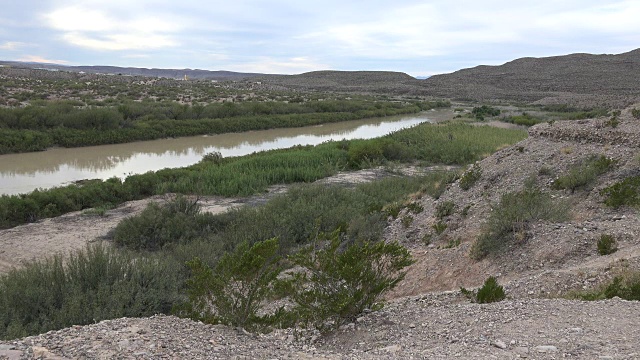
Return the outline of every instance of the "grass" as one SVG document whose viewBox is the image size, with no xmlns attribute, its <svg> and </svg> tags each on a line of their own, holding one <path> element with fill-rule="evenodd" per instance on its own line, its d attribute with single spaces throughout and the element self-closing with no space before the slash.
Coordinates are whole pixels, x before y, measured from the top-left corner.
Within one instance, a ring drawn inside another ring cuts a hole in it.
<svg viewBox="0 0 640 360">
<path fill-rule="evenodd" d="M 483 231 L 472 246 L 471 255 L 474 259 L 481 259 L 501 252 L 509 245 L 515 244 L 526 239 L 526 232 L 530 224 L 540 220 L 551 221 L 565 221 L 568 217 L 568 204 L 552 199 L 551 195 L 529 185 L 520 191 L 506 194 L 502 196 L 500 203 L 493 208 Z"/>
<path fill-rule="evenodd" d="M 562 175 L 555 179 L 552 185 L 552 188 L 557 189 L 567 189 L 572 191 L 573 193 L 576 189 L 585 188 L 592 184 L 597 178 L 600 175 L 605 173 L 615 166 L 618 161 L 606 157 L 603 155 L 591 155 L 570 168 L 569 169 L 566 174 Z"/>
</svg>

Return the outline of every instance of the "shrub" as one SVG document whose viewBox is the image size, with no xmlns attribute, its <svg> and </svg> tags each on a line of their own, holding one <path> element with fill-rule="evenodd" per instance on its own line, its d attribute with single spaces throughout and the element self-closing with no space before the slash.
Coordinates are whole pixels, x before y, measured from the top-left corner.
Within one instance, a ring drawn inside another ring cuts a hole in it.
<svg viewBox="0 0 640 360">
<path fill-rule="evenodd" d="M 436 205 L 436 216 L 438 219 L 442 219 L 453 214 L 455 206 L 455 205 L 456 204 L 451 201 L 445 201 Z"/>
<path fill-rule="evenodd" d="M 461 239 L 459 238 L 455 238 L 457 239 L 450 239 L 444 247 L 446 249 L 454 248 L 459 246 L 461 243 Z"/>
<path fill-rule="evenodd" d="M 503 287 L 499 285 L 495 277 L 492 276 L 486 279 L 482 287 L 476 291 L 470 291 L 461 286 L 461 291 L 464 296 L 468 298 L 473 302 L 480 303 L 489 303 L 503 301 L 506 297 L 506 295 Z"/>
<path fill-rule="evenodd" d="M 294 273 L 288 284 L 290 289 L 295 289 L 290 298 L 297 304 L 294 311 L 302 323 L 313 326 L 323 331 L 334 329 L 347 322 L 352 321 L 366 309 L 372 309 L 383 293 L 397 285 L 404 277 L 403 268 L 413 263 L 409 251 L 397 243 L 358 241 L 343 249 L 337 230 L 329 235 L 320 234 L 315 244 L 290 257 L 292 264 L 305 270 Z"/>
<path fill-rule="evenodd" d="M 628 206 L 636 206 L 640 204 L 640 198 L 639 194 L 640 188 L 640 176 L 632 176 L 603 189 L 600 193 L 601 195 L 606 196 L 605 203 L 607 205 L 616 208 L 627 205 Z"/>
<path fill-rule="evenodd" d="M 221 153 L 216 151 L 217 152 L 210 152 L 204 155 L 201 161 L 202 162 L 206 162 L 216 164 L 221 164 L 224 160 L 224 159 Z"/>
<path fill-rule="evenodd" d="M 442 234 L 447 228 L 447 224 L 446 223 L 442 221 L 438 221 L 432 225 L 432 227 L 436 233 L 438 235 Z"/>
<path fill-rule="evenodd" d="M 552 186 L 555 189 L 568 189 L 573 192 L 577 189 L 585 187 L 594 182 L 598 176 L 603 174 L 610 170 L 618 161 L 606 157 L 603 155 L 592 155 L 569 169 L 568 173 L 555 179 Z"/>
<path fill-rule="evenodd" d="M 0 277 L 0 339 L 8 339 L 37 334 L 74 325 L 82 325 L 94 323 L 102 320 L 123 317 L 140 317 L 149 316 L 159 313 L 169 313 L 172 306 L 180 297 L 178 292 L 181 280 L 180 268 L 177 264 L 166 258 L 135 258 L 131 255 L 103 245 L 92 245 L 83 250 L 78 251 L 63 259 L 59 256 L 40 261 L 29 263 Z"/>
<path fill-rule="evenodd" d="M 413 217 L 409 215 L 405 215 L 401 220 L 402 224 L 404 228 L 407 228 L 413 223 L 414 219 Z"/>
<path fill-rule="evenodd" d="M 478 290 L 476 298 L 478 303 L 488 303 L 497 302 L 501 301 L 505 299 L 505 293 L 503 287 L 498 284 L 495 276 L 487 278 L 482 287 Z"/>
<path fill-rule="evenodd" d="M 490 214 L 484 229 L 472 247 L 471 256 L 477 260 L 500 251 L 508 244 L 523 240 L 530 223 L 541 220 L 554 221 L 562 221 L 568 219 L 568 207 L 566 203 L 554 201 L 549 194 L 541 191 L 531 185 L 520 191 L 503 195 L 499 204 L 495 206 Z"/>
<path fill-rule="evenodd" d="M 409 211 L 415 214 L 418 214 L 424 211 L 424 207 L 418 203 L 416 202 L 410 202 L 406 207 L 408 211 Z"/>
<path fill-rule="evenodd" d="M 179 311 L 195 320 L 251 328 L 257 323 L 264 322 L 265 318 L 258 315 L 258 311 L 273 290 L 272 283 L 277 277 L 281 270 L 277 253 L 279 247 L 278 240 L 274 239 L 258 242 L 251 246 L 246 242 L 241 243 L 233 252 L 225 254 L 219 261 L 213 270 L 198 258 L 191 260 L 187 264 L 191 271 L 191 276 L 187 281 L 187 290 L 189 302 Z"/>
<path fill-rule="evenodd" d="M 470 209 L 472 205 L 470 204 L 469 204 L 465 206 L 461 212 L 461 216 L 466 218 L 468 215 Z"/>
<path fill-rule="evenodd" d="M 637 272 L 633 273 L 627 273 L 623 275 L 614 277 L 614 279 L 606 285 L 592 290 L 580 292 L 576 294 L 571 294 L 570 297 L 576 297 L 584 300 L 591 301 L 605 299 L 610 299 L 614 297 L 618 297 L 625 300 L 634 301 L 640 301 L 640 273 Z"/>
<path fill-rule="evenodd" d="M 478 165 L 474 165 L 464 173 L 461 177 L 459 182 L 460 188 L 466 191 L 470 189 L 481 177 L 482 172 L 480 167 Z"/>
<path fill-rule="evenodd" d="M 500 114 L 500 110 L 496 108 L 485 105 L 483 105 L 479 107 L 474 107 L 472 110 L 472 114 L 479 120 L 483 121 L 485 116 L 497 116 Z"/>
<path fill-rule="evenodd" d="M 600 238 L 597 243 L 597 247 L 599 255 L 608 255 L 613 253 L 617 251 L 617 242 L 613 236 L 609 234 L 602 234 Z"/>
<path fill-rule="evenodd" d="M 632 116 L 636 119 L 640 119 L 640 109 L 635 108 L 631 110 L 631 112 Z"/>
<path fill-rule="evenodd" d="M 220 221 L 221 217 L 215 217 L 210 214 L 199 214 L 200 208 L 196 201 L 191 201 L 184 197 L 180 196 L 163 205 L 159 205 L 151 202 L 139 215 L 127 218 L 119 223 L 113 232 L 113 240 L 117 245 L 136 250 L 158 250 L 167 244 L 174 243 L 187 242 L 202 236 L 211 230 L 222 227 Z"/>
<path fill-rule="evenodd" d="M 321 233 L 316 236 L 313 244 L 288 257 L 294 271 L 278 279 L 281 272 L 277 238 L 259 242 L 250 247 L 246 241 L 233 251 L 224 255 L 213 270 L 197 257 L 187 263 L 192 273 L 187 283 L 189 302 L 175 308 L 175 313 L 210 323 L 221 323 L 253 329 L 274 324 L 292 326 L 298 323 L 325 331 L 333 329 L 348 321 L 352 321 L 366 309 L 374 308 L 381 295 L 402 280 L 405 274 L 401 270 L 413 262 L 408 250 L 396 243 L 359 241 L 346 245 L 340 240 L 340 231 L 336 230 L 329 235 Z M 275 294 L 288 297 L 295 305 L 291 310 L 280 309 L 269 315 L 259 315 L 267 300 Z"/>
</svg>

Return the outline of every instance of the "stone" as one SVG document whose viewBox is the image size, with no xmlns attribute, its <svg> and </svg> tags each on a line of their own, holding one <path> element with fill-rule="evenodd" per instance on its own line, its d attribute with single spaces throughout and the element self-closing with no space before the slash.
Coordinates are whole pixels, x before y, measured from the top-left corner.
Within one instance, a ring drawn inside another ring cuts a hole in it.
<svg viewBox="0 0 640 360">
<path fill-rule="evenodd" d="M 558 351 L 557 347 L 549 345 L 544 345 L 546 346 L 538 346 L 535 348 L 537 352 L 542 353 L 547 353 L 556 352 Z"/>
<path fill-rule="evenodd" d="M 496 340 L 491 343 L 494 347 L 496 347 L 502 349 L 506 349 L 507 347 L 507 346 L 503 341 L 499 340 Z"/>
<path fill-rule="evenodd" d="M 395 353 L 399 351 L 400 351 L 401 347 L 398 345 L 392 345 L 380 349 L 381 351 L 391 353 Z"/>
</svg>

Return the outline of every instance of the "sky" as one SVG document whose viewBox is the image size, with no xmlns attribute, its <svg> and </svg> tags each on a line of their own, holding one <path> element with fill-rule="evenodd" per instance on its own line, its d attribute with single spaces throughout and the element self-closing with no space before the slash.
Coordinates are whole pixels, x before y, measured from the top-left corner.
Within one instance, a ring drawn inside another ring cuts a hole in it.
<svg viewBox="0 0 640 360">
<path fill-rule="evenodd" d="M 317 70 L 380 70 L 405 72 L 413 76 L 428 76 L 480 65 L 498 65 L 520 57 L 541 57 L 577 53 L 612 54 L 626 52 L 640 47 L 640 0 L 522 0 L 439 0 L 425 1 L 403 0 L 269 0 L 106 0 L 1 0 L 0 5 L 0 59 L 78 65 L 104 65 L 161 68 L 224 70 L 243 72 L 294 74 Z"/>
</svg>

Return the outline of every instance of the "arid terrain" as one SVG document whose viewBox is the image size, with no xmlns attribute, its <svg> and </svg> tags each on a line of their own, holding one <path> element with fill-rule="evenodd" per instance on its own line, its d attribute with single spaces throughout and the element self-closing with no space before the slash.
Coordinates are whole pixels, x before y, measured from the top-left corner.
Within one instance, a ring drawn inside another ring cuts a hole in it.
<svg viewBox="0 0 640 360">
<path fill-rule="evenodd" d="M 635 208 L 606 206 L 601 190 L 638 173 L 640 166 L 640 120 L 632 116 L 632 110 L 640 107 L 639 50 L 622 55 L 573 55 L 557 59 L 520 59 L 499 67 L 480 67 L 426 80 L 426 85 L 409 85 L 413 89 L 422 88 L 428 94 L 476 100 L 514 100 L 539 103 L 604 104 L 622 110 L 614 127 L 609 117 L 542 123 L 529 128 L 529 138 L 505 148 L 474 164 L 482 171 L 478 180 L 465 191 L 457 180 L 436 200 L 425 196 L 417 201 L 425 209 L 418 213 L 403 212 L 385 229 L 385 240 L 398 240 L 410 250 L 416 262 L 408 268 L 407 277 L 388 295 L 383 310 L 368 312 L 329 335 L 301 329 L 277 330 L 267 334 L 253 334 L 237 328 L 207 325 L 171 316 L 115 319 L 0 343 L 0 359 L 272 359 L 276 358 L 309 359 L 516 359 L 640 359 L 639 302 L 617 298 L 589 302 L 569 299 L 571 294 L 600 287 L 619 275 L 640 271 L 640 219 Z M 121 219 L 140 211 L 148 201 L 163 201 L 156 198 L 127 204 L 107 212 L 104 217 L 73 214 L 0 231 L 0 242 L 11 245 L 0 250 L 0 272 L 30 257 L 43 257 L 53 252 L 74 250 L 103 236 Z M 504 195 L 520 191 L 532 185 L 569 207 L 569 219 L 564 221 L 535 221 L 522 225 L 518 241 L 510 242 L 506 249 L 478 260 L 471 256 L 472 246 L 484 230 L 490 216 Z M 591 155 L 613 159 L 614 166 L 587 185 L 572 190 L 553 187 L 553 183 Z M 506 292 L 507 300 L 490 304 L 471 303 L 460 291 L 460 287 L 478 288 L 488 276 L 495 276 Z M 237 205 L 258 203 L 267 199 L 268 195 L 246 199 L 215 198 L 203 199 L 203 210 L 215 212 Z M 361 172 L 358 177 L 346 174 L 323 181 L 351 182 L 383 177 L 384 169 Z M 596 244 L 602 235 L 614 236 L 619 250 L 609 255 L 600 255 Z M 453 203 L 453 210 L 442 217 L 437 214 L 440 203 Z M 329 89 L 334 80 L 330 78 L 320 81 Z M 287 189 L 278 186 L 269 193 L 277 194 Z M 395 78 L 393 74 L 383 74 L 380 79 Z M 268 80 L 283 86 L 285 80 Z M 447 226 L 436 232 L 438 222 Z M 539 66 L 549 71 L 535 71 Z"/>
</svg>

